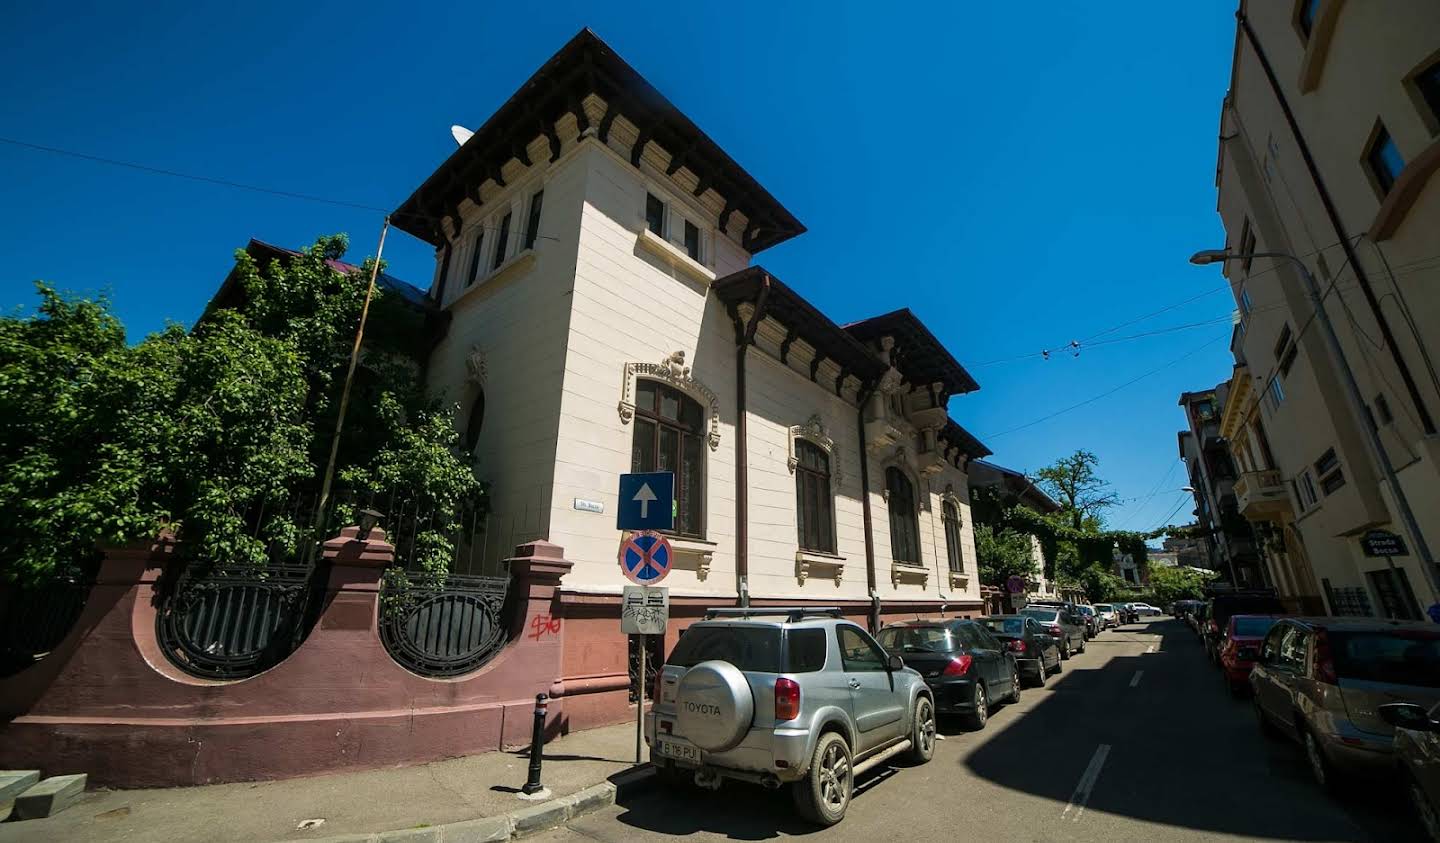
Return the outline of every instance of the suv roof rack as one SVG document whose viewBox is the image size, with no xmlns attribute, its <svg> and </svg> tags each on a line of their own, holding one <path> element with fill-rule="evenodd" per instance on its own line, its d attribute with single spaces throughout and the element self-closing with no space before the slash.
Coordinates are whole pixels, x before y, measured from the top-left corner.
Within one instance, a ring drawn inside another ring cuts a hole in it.
<svg viewBox="0 0 1440 843">
<path fill-rule="evenodd" d="M 796 622 L 808 616 L 821 616 L 839 619 L 843 617 L 841 607 L 749 607 L 747 608 L 715 608 L 706 610 L 704 619 L 709 620 L 719 618 L 744 618 L 783 615 L 790 622 Z"/>
</svg>

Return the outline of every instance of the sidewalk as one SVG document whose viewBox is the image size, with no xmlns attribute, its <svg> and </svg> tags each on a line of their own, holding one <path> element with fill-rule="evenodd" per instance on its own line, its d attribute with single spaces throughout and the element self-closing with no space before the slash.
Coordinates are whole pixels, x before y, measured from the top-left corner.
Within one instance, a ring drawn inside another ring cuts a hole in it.
<svg viewBox="0 0 1440 843">
<path fill-rule="evenodd" d="M 311 840 L 435 826 L 522 811 L 537 804 L 516 797 L 527 776 L 528 758 L 525 750 L 484 754 L 417 766 L 265 782 L 223 784 L 204 787 L 90 792 L 65 811 L 50 819 L 0 823 L 0 843 L 15 841 L 133 841 L 143 843 L 221 839 L 249 843 Z M 609 777 L 633 767 L 635 728 L 633 723 L 588 730 L 556 739 L 546 746 L 542 780 L 556 799 L 606 782 Z M 324 819 L 323 823 L 308 830 L 297 829 L 303 820 Z"/>
</svg>

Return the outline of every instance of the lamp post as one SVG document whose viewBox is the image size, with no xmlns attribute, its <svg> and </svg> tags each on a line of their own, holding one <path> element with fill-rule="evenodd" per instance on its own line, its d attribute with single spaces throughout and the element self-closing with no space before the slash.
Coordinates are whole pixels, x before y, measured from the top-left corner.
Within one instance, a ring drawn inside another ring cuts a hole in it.
<svg viewBox="0 0 1440 843">
<path fill-rule="evenodd" d="M 1320 324 L 1326 343 L 1338 366 L 1352 410 L 1358 417 L 1368 444 L 1395 501 L 1402 524 L 1410 536 L 1415 552 L 1430 586 L 1433 599 L 1440 601 L 1440 581 L 1431 552 L 1379 436 L 1373 417 L 1366 406 L 1354 374 L 1323 304 L 1317 282 L 1303 261 L 1287 252 L 1256 252 L 1241 254 L 1222 249 L 1197 251 L 1190 259 L 1191 264 L 1202 265 L 1251 258 L 1272 258 L 1288 261 L 1298 268 L 1314 312 L 1313 318 Z M 1395 570 L 1393 558 L 1386 556 L 1390 569 Z"/>
</svg>

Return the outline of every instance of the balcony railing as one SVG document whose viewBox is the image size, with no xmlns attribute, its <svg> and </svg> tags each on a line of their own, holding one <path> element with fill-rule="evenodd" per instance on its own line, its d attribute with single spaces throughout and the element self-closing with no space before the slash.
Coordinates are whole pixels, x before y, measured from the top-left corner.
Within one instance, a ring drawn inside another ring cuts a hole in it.
<svg viewBox="0 0 1440 843">
<path fill-rule="evenodd" d="M 1278 470 L 1243 472 L 1233 485 L 1240 513 L 1249 520 L 1270 520 L 1290 511 L 1291 504 L 1280 474 Z"/>
</svg>

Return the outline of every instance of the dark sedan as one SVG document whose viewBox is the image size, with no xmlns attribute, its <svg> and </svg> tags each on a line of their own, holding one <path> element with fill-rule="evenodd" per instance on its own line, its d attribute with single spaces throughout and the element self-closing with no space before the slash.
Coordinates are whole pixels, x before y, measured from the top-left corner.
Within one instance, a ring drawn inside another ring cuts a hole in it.
<svg viewBox="0 0 1440 843">
<path fill-rule="evenodd" d="M 1048 634 L 1033 617 L 1022 615 L 994 615 L 979 619 L 981 623 L 1014 654 L 1021 672 L 1036 686 L 1044 686 L 1047 677 L 1061 671 L 1061 659 L 1058 639 Z"/>
<path fill-rule="evenodd" d="M 1030 604 L 1019 613 L 1037 620 L 1046 633 L 1055 637 L 1059 642 L 1062 659 L 1069 659 L 1072 653 L 1083 653 L 1086 648 L 1086 630 L 1083 617 L 1063 606 L 1040 604 Z"/>
<path fill-rule="evenodd" d="M 973 729 L 984 728 L 993 701 L 1018 702 L 1021 691 L 1020 675 L 1015 655 L 982 624 L 967 618 L 945 621 L 923 621 L 903 622 L 886 627 L 879 632 L 878 640 L 888 653 L 900 656 L 906 665 L 918 671 L 933 691 L 936 710 L 942 714 L 962 714 Z"/>
</svg>

